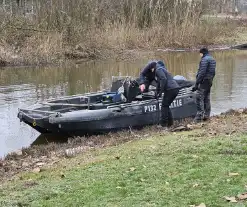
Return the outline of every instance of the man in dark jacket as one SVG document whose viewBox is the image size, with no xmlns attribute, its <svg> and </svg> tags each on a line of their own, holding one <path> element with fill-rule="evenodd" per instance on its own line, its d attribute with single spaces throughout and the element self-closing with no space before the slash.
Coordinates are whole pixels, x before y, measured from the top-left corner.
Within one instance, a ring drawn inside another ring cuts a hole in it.
<svg viewBox="0 0 247 207">
<path fill-rule="evenodd" d="M 197 91 L 197 95 L 196 99 L 197 105 L 197 113 L 194 122 L 199 122 L 203 120 L 207 120 L 210 116 L 211 109 L 210 96 L 211 89 L 213 80 L 215 76 L 216 62 L 214 58 L 210 55 L 209 56 L 209 52 L 207 48 L 202 48 L 200 51 L 201 59 L 196 77 L 196 83 L 194 87 L 193 86 L 192 91 Z"/>
<path fill-rule="evenodd" d="M 179 91 L 179 87 L 178 83 L 174 80 L 172 75 L 168 72 L 163 62 L 161 61 L 152 61 L 146 65 L 140 74 L 140 89 L 142 92 L 147 91 L 149 86 L 151 82 L 156 80 L 157 84 L 156 88 L 158 97 L 161 97 L 163 91 L 163 93 L 164 93 L 162 101 L 161 114 L 161 126 L 166 127 L 170 127 L 173 123 L 173 119 L 171 111 L 169 107 L 173 101 L 176 97 Z"/>
</svg>

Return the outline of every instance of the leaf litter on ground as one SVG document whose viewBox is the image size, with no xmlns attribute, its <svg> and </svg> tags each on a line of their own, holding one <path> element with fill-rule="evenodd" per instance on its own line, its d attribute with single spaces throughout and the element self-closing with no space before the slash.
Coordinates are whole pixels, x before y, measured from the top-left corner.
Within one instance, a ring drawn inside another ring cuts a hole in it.
<svg viewBox="0 0 247 207">
<path fill-rule="evenodd" d="M 229 176 L 239 176 L 241 174 L 237 173 L 229 173 Z"/>
<path fill-rule="evenodd" d="M 197 206 L 195 205 L 190 205 L 190 207 L 205 207 L 207 206 L 203 203 L 201 203 L 201 204 Z"/>
<path fill-rule="evenodd" d="M 232 203 L 237 203 L 238 201 L 242 201 L 247 199 L 247 192 L 240 194 L 236 196 L 230 196 L 232 197 L 226 196 L 224 197 L 226 200 Z"/>
</svg>

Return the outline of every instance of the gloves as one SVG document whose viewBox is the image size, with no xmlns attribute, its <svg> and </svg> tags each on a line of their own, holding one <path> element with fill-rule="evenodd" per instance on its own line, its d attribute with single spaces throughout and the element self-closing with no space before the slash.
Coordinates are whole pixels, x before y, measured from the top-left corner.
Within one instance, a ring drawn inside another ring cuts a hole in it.
<svg viewBox="0 0 247 207">
<path fill-rule="evenodd" d="M 195 85 L 192 89 L 191 91 L 194 92 L 197 90 L 198 90 L 198 85 Z"/>
<path fill-rule="evenodd" d="M 140 85 L 139 87 L 142 93 L 145 89 L 145 84 Z"/>
</svg>

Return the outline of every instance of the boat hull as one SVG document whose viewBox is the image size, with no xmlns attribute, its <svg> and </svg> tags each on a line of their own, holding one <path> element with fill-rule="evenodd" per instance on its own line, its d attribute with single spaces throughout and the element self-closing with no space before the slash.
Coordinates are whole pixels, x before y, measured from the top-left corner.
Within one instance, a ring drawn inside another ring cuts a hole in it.
<svg viewBox="0 0 247 207">
<path fill-rule="evenodd" d="M 158 100 L 154 99 L 145 101 L 137 101 L 132 103 L 115 105 L 103 109 L 91 110 L 81 110 L 69 112 L 61 114 L 52 114 L 44 118 L 35 118 L 28 116 L 25 112 L 21 110 L 18 115 L 21 120 L 36 130 L 43 134 L 48 133 L 59 133 L 71 135 L 84 135 L 101 133 L 129 128 L 134 128 L 157 124 L 159 123 L 161 114 L 161 106 L 162 98 Z M 195 94 L 191 92 L 190 94 L 178 97 L 174 101 L 170 107 L 174 120 L 182 120 L 188 118 L 193 118 L 196 114 L 196 109 Z"/>
</svg>

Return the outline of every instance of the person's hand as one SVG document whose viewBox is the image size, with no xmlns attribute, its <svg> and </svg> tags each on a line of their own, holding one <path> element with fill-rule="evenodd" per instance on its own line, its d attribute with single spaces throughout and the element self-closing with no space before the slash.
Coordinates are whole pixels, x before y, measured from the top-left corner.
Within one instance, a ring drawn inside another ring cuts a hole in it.
<svg viewBox="0 0 247 207">
<path fill-rule="evenodd" d="M 193 86 L 191 91 L 194 92 L 197 90 L 198 90 L 198 86 L 196 84 L 194 87 Z"/>
<path fill-rule="evenodd" d="M 142 93 L 145 89 L 145 84 L 140 85 L 139 87 Z"/>
</svg>

